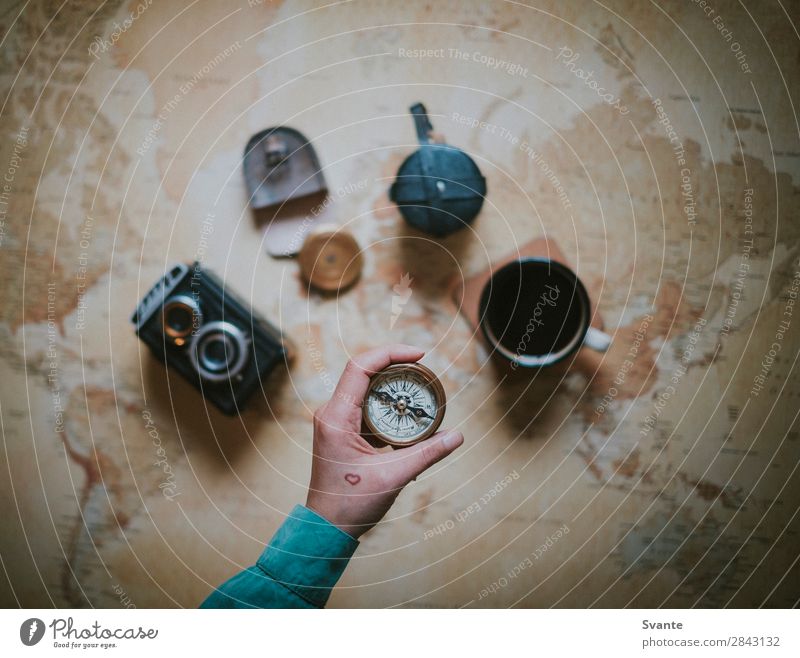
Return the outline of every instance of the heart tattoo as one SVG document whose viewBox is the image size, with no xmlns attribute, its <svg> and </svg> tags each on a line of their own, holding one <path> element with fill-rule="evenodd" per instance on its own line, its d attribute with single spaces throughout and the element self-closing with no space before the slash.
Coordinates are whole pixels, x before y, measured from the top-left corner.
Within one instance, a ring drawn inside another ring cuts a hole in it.
<svg viewBox="0 0 800 658">
<path fill-rule="evenodd" d="M 351 485 L 356 486 L 361 480 L 361 476 L 357 474 L 347 473 L 345 476 L 345 480 Z"/>
</svg>

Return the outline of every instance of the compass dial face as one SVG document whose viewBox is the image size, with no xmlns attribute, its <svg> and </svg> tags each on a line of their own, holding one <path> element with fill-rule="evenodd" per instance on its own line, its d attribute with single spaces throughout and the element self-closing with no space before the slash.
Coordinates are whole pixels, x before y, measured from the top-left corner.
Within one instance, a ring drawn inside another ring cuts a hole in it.
<svg viewBox="0 0 800 658">
<path fill-rule="evenodd" d="M 397 446 L 410 445 L 425 439 L 435 432 L 442 420 L 445 402 L 443 387 L 432 371 L 418 364 L 398 364 L 389 367 L 373 376 L 364 406 L 365 423 L 370 433 L 385 442 Z"/>
</svg>

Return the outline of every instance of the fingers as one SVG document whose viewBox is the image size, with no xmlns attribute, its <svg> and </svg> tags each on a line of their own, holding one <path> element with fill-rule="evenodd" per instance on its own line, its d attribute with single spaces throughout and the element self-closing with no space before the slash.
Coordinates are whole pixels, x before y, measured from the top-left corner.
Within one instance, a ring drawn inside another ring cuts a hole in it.
<svg viewBox="0 0 800 658">
<path fill-rule="evenodd" d="M 410 363 L 418 361 L 424 354 L 423 350 L 410 346 L 397 344 L 377 348 L 363 353 L 352 358 L 348 362 L 331 399 L 328 403 L 328 415 L 332 418 L 345 419 L 351 416 L 353 407 L 360 408 L 368 389 L 370 377 L 377 372 L 394 363 Z"/>
<path fill-rule="evenodd" d="M 432 437 L 400 452 L 402 456 L 396 463 L 403 486 L 415 478 L 430 467 L 450 454 L 463 444 L 464 438 L 461 432 L 454 430 L 448 430 L 437 433 Z"/>
</svg>

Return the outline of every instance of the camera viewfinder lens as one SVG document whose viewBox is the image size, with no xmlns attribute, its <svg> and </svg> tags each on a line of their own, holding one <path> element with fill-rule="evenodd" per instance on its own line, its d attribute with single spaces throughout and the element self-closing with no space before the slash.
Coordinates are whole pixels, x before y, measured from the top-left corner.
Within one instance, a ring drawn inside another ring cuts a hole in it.
<svg viewBox="0 0 800 658">
<path fill-rule="evenodd" d="M 189 296 L 182 295 L 168 299 L 165 303 L 163 309 L 163 332 L 177 347 L 184 345 L 188 336 L 202 324 L 202 317 L 198 303 Z"/>
</svg>

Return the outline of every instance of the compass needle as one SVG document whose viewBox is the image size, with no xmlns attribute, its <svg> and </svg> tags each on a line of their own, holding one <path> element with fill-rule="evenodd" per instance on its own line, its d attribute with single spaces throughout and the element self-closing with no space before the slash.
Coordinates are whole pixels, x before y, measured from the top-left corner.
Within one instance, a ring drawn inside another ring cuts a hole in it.
<svg viewBox="0 0 800 658">
<path fill-rule="evenodd" d="M 443 418 L 446 401 L 443 387 L 434 373 L 420 363 L 407 364 L 394 364 L 372 376 L 367 400 L 377 401 L 372 403 L 364 402 L 364 419 L 365 431 L 381 441 L 396 447 L 408 446 L 430 437 L 438 428 Z"/>
</svg>

